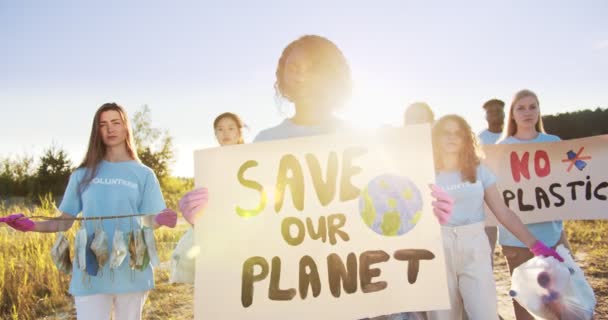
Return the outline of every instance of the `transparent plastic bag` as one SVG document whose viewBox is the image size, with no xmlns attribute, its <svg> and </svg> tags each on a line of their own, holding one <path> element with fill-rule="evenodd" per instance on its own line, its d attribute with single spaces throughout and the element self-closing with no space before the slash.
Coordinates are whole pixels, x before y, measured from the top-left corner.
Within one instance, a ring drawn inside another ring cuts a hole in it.
<svg viewBox="0 0 608 320">
<path fill-rule="evenodd" d="M 75 236 L 74 244 L 75 248 L 75 252 L 74 263 L 77 268 L 83 271 L 87 270 L 86 269 L 86 254 L 87 236 L 87 232 L 85 227 L 85 223 L 83 222 L 80 228 L 77 232 Z"/>
<path fill-rule="evenodd" d="M 112 245 L 112 249 L 110 255 L 109 261 L 111 269 L 115 269 L 119 268 L 124 261 L 127 255 L 128 249 L 126 241 L 124 234 L 120 229 L 116 229 L 114 233 Z"/>
<path fill-rule="evenodd" d="M 86 273 L 90 276 L 97 276 L 99 269 L 98 261 L 97 260 L 96 256 L 92 250 L 91 249 L 92 244 L 94 236 L 94 234 L 90 234 L 92 235 L 87 235 L 87 242 L 85 247 L 86 261 Z"/>
<path fill-rule="evenodd" d="M 102 268 L 106 263 L 109 258 L 108 238 L 107 235 L 103 229 L 101 222 L 96 228 L 94 238 L 91 244 L 90 248 L 94 254 L 96 258 L 99 268 Z"/>
<path fill-rule="evenodd" d="M 195 271 L 195 261 L 196 257 L 200 251 L 198 247 L 194 245 L 194 239 L 193 228 L 191 228 L 186 231 L 177 244 L 171 257 L 171 266 L 170 283 L 194 283 Z"/>
<path fill-rule="evenodd" d="M 59 233 L 55 242 L 51 250 L 51 256 L 54 263 L 58 270 L 62 272 L 67 274 L 71 274 L 72 270 L 72 262 L 70 256 L 69 242 L 63 233 Z"/>
<path fill-rule="evenodd" d="M 561 245 L 555 250 L 565 259 L 563 263 L 551 257 L 535 257 L 516 268 L 513 272 L 510 295 L 531 314 L 537 319 L 557 320 L 561 319 L 576 320 L 588 320 L 592 318 L 596 302 L 593 291 L 585 279 L 582 271 L 574 261 L 566 248 Z"/>
<path fill-rule="evenodd" d="M 130 259 L 129 264 L 132 269 L 141 271 L 145 269 L 149 263 L 149 256 L 147 252 L 147 248 L 143 236 L 143 231 L 140 229 L 136 229 L 131 232 L 129 236 L 129 247 Z"/>
<path fill-rule="evenodd" d="M 144 238 L 151 265 L 154 267 L 158 266 L 160 263 L 156 247 L 155 239 L 153 229 L 149 228 L 144 228 L 143 231 Z"/>
</svg>

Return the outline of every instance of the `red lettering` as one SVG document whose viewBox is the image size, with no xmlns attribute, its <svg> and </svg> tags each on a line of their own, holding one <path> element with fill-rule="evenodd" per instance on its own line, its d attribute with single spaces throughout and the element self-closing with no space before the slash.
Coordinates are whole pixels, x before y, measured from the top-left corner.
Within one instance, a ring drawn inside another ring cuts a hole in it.
<svg viewBox="0 0 608 320">
<path fill-rule="evenodd" d="M 520 159 L 514 150 L 511 154 L 510 159 L 512 176 L 515 182 L 519 182 L 521 180 L 521 176 L 523 176 L 527 179 L 530 179 L 530 176 L 528 167 L 529 153 L 527 152 L 524 153 L 522 158 Z"/>
<path fill-rule="evenodd" d="M 551 170 L 550 165 L 549 157 L 546 151 L 540 150 L 535 152 L 534 162 L 536 175 L 539 177 L 544 177 L 549 175 Z M 541 168 L 541 161 L 542 159 L 542 164 L 543 166 Z"/>
</svg>

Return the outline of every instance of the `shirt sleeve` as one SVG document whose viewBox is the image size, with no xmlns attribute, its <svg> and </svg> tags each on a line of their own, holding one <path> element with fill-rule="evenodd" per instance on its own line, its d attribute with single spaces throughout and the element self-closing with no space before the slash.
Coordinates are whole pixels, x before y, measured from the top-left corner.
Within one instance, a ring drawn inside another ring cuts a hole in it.
<svg viewBox="0 0 608 320">
<path fill-rule="evenodd" d="M 139 213 L 146 214 L 156 214 L 166 208 L 165 202 L 162 194 L 159 182 L 157 178 L 154 173 L 150 170 L 146 176 L 144 185 L 141 196 L 141 201 L 139 207 Z"/>
<path fill-rule="evenodd" d="M 70 176 L 68 184 L 63 196 L 61 203 L 58 209 L 63 213 L 68 214 L 72 216 L 77 216 L 82 210 L 82 200 L 81 193 L 79 189 L 83 176 L 84 170 L 75 170 Z"/>
<path fill-rule="evenodd" d="M 479 165 L 478 170 L 478 178 L 481 182 L 483 186 L 484 190 L 485 189 L 495 184 L 496 184 L 497 179 L 494 173 L 491 172 L 489 168 L 488 168 L 484 165 Z"/>
</svg>

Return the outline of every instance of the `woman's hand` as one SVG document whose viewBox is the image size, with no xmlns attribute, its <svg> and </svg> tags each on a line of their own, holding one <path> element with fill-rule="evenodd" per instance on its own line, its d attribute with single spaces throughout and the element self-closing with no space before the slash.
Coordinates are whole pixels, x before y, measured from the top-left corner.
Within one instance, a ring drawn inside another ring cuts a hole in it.
<svg viewBox="0 0 608 320">
<path fill-rule="evenodd" d="M 208 199 L 208 189 L 203 187 L 203 188 L 196 189 L 189 192 L 180 199 L 179 204 L 180 210 L 185 218 L 190 224 L 194 225 L 200 211 L 207 205 Z"/>
<path fill-rule="evenodd" d="M 35 226 L 35 222 L 26 217 L 25 217 L 23 213 L 19 213 L 17 214 L 13 214 L 9 216 L 5 217 L 0 217 L 0 222 L 4 222 L 14 229 L 20 231 L 25 232 L 32 231 Z"/>
<path fill-rule="evenodd" d="M 453 206 L 454 202 L 453 198 L 445 191 L 440 187 L 434 184 L 433 183 L 430 187 L 432 191 L 431 196 L 437 200 L 432 202 L 433 210 L 434 214 L 442 225 L 446 223 L 449 219 L 452 213 Z"/>
</svg>

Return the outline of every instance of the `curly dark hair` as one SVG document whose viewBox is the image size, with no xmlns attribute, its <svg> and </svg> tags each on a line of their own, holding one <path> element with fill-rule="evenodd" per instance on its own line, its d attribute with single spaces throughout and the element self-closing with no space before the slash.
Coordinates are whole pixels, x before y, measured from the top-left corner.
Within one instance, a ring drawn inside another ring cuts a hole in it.
<svg viewBox="0 0 608 320">
<path fill-rule="evenodd" d="M 442 153 L 439 144 L 439 139 L 443 132 L 443 125 L 449 121 L 455 121 L 463 132 L 463 147 L 459 155 L 459 163 L 463 181 L 468 181 L 472 183 L 475 183 L 477 179 L 476 172 L 482 157 L 482 153 L 476 136 L 470 126 L 463 117 L 453 114 L 441 117 L 434 126 L 432 131 L 433 149 L 435 161 L 435 166 L 438 171 L 443 168 L 443 162 Z"/>
<path fill-rule="evenodd" d="M 319 98 L 326 99 L 333 105 L 337 107 L 343 106 L 351 95 L 352 91 L 352 81 L 350 68 L 346 59 L 340 49 L 331 41 L 323 37 L 316 35 L 305 35 L 292 42 L 284 49 L 278 62 L 276 73 L 276 79 L 274 86 L 277 97 L 282 97 L 293 103 L 297 103 L 296 96 L 285 83 L 284 76 L 287 57 L 296 49 L 302 49 L 311 57 L 313 64 L 312 69 L 320 75 L 321 83 L 319 83 L 319 87 L 325 88 Z"/>
<path fill-rule="evenodd" d="M 499 108 L 504 108 L 505 104 L 505 102 L 499 99 L 493 98 L 495 99 L 491 99 L 485 102 L 482 107 L 487 110 L 488 107 L 493 106 L 495 105 L 501 107 Z"/>
</svg>

